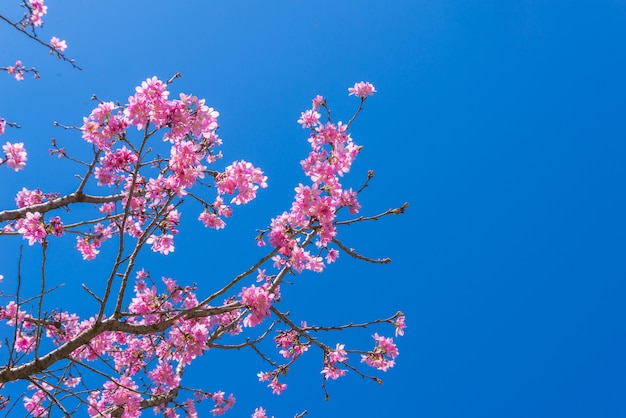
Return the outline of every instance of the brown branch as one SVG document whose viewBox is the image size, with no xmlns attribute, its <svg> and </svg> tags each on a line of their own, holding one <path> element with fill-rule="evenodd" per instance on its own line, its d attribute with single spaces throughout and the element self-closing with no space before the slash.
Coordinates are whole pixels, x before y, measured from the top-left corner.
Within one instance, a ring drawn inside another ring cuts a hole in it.
<svg viewBox="0 0 626 418">
<path fill-rule="evenodd" d="M 17 30 L 36 42 L 48 48 L 56 53 L 59 58 L 73 66 L 75 69 L 82 70 L 82 68 L 76 64 L 74 60 L 69 58 L 64 54 L 56 49 L 51 45 L 45 42 L 40 39 L 35 35 L 29 33 L 22 28 L 21 28 L 19 24 L 13 22 L 4 16 L 0 14 L 0 20 L 4 21 Z"/>
<path fill-rule="evenodd" d="M 173 325 L 175 321 L 182 317 L 189 318 L 206 317 L 232 311 L 241 307 L 240 303 L 237 302 L 218 307 L 196 308 L 192 311 L 182 313 L 163 321 L 154 324 L 144 325 L 133 325 L 114 318 L 109 318 L 94 325 L 63 345 L 41 357 L 16 367 L 4 368 L 0 373 L 0 383 L 26 379 L 49 368 L 58 361 L 70 357 L 72 352 L 85 345 L 104 332 L 123 332 L 134 335 L 142 335 L 153 334 L 165 331 Z"/>
<path fill-rule="evenodd" d="M 27 213 L 31 212 L 32 213 L 36 212 L 43 213 L 63 207 L 75 203 L 91 203 L 98 204 L 118 201 L 124 198 L 126 194 L 118 194 L 106 196 L 95 196 L 83 193 L 75 192 L 46 202 L 29 206 L 23 208 L 12 210 L 5 210 L 0 212 L 0 222 L 4 221 L 13 220 L 25 217 Z"/>
<path fill-rule="evenodd" d="M 337 245 L 345 252 L 351 256 L 357 259 L 368 262 L 378 264 L 386 264 L 392 261 L 389 257 L 381 259 L 374 259 L 358 254 L 353 248 L 348 248 L 344 245 L 337 239 L 333 238 L 333 242 Z"/>
<path fill-rule="evenodd" d="M 390 215 L 395 215 L 404 214 L 409 205 L 406 201 L 401 207 L 397 208 L 389 209 L 386 211 L 377 215 L 367 217 L 361 216 L 360 217 L 344 221 L 340 221 L 334 222 L 334 225 L 348 225 L 359 222 L 366 221 L 376 221 L 385 216 Z"/>
</svg>

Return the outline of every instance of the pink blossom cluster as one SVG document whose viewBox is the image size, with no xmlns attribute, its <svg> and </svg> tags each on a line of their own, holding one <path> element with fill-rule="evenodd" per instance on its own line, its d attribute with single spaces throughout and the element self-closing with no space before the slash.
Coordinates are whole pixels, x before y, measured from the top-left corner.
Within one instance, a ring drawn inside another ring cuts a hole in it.
<svg viewBox="0 0 626 418">
<path fill-rule="evenodd" d="M 363 99 L 376 93 L 376 89 L 374 87 L 370 82 L 361 82 L 357 83 L 352 87 L 348 89 L 350 95 L 354 95 Z"/>
<path fill-rule="evenodd" d="M 16 60 L 15 65 L 6 67 L 7 73 L 13 75 L 17 81 L 22 81 L 24 78 L 24 74 L 28 71 L 33 71 L 36 79 L 39 77 L 38 73 L 33 69 L 28 70 L 23 64 L 21 60 Z"/>
<path fill-rule="evenodd" d="M 396 337 L 405 335 L 404 334 L 404 329 L 406 328 L 405 317 L 404 315 L 400 315 L 396 320 L 394 323 L 395 331 L 395 335 Z"/>
<path fill-rule="evenodd" d="M 222 142 L 217 134 L 219 113 L 194 96 L 181 94 L 179 99 L 170 100 L 167 84 L 153 76 L 142 83 L 124 106 L 117 106 L 112 102 L 102 102 L 85 118 L 81 131 L 84 139 L 98 148 L 102 154 L 94 171 L 99 185 L 122 185 L 126 194 L 133 195 L 122 200 L 128 208 L 124 232 L 136 238 L 142 235 L 147 220 L 166 212 L 171 214 L 170 203 L 174 197 L 181 198 L 209 172 L 205 163 L 211 164 L 221 157 L 221 153 L 214 151 Z M 266 178 L 260 169 L 245 161 L 236 161 L 220 173 L 212 171 L 218 195 L 211 204 L 204 201 L 204 210 L 198 218 L 205 226 L 219 229 L 225 226 L 224 219 L 232 215 L 232 209 L 224 203 L 221 195 L 234 195 L 230 203 L 245 204 L 255 198 L 257 189 L 267 187 Z M 143 153 L 139 152 L 142 146 L 137 146 L 131 149 L 123 145 L 133 135 L 127 130 L 132 126 L 144 131 L 143 140 L 149 140 L 159 130 L 164 129 L 163 140 L 169 144 L 169 158 L 156 157 L 152 161 L 152 165 L 144 164 L 152 147 Z M 159 233 L 151 233 L 146 242 L 152 246 L 153 251 L 168 254 L 174 250 L 174 238 L 177 232 L 171 225 L 178 224 L 167 219 L 158 225 Z M 155 174 L 147 174 L 148 167 L 156 170 Z M 154 127 L 154 132 L 149 133 L 149 127 Z"/>
<path fill-rule="evenodd" d="M 43 22 L 42 18 L 47 12 L 47 6 L 44 5 L 44 0 L 29 0 L 29 9 L 30 13 L 29 18 L 30 24 L 36 27 L 38 26 L 42 26 Z"/>
<path fill-rule="evenodd" d="M 62 40 L 57 37 L 53 36 L 50 40 L 50 44 L 53 48 L 50 53 L 52 54 L 56 51 L 60 52 L 64 52 L 67 48 L 67 42 L 64 40 Z"/>
<path fill-rule="evenodd" d="M 38 189 L 30 190 L 24 187 L 16 195 L 15 201 L 18 208 L 22 208 L 42 203 L 49 197 L 40 191 L 42 190 Z"/>
<path fill-rule="evenodd" d="M 344 376 L 346 373 L 346 369 L 341 368 L 337 367 L 337 363 L 341 363 L 346 361 L 348 359 L 344 344 L 337 343 L 334 350 L 329 351 L 324 361 L 324 367 L 321 372 L 324 376 L 325 379 L 331 379 L 335 380 L 340 377 Z"/>
<path fill-rule="evenodd" d="M 46 407 L 44 406 L 47 400 L 46 390 L 47 391 L 53 390 L 52 386 L 44 382 L 40 383 L 41 388 L 31 383 L 28 387 L 29 390 L 36 390 L 31 397 L 25 396 L 23 400 L 25 408 L 32 416 L 37 417 L 44 417 L 48 415 Z"/>
<path fill-rule="evenodd" d="M 220 194 L 226 194 L 230 195 L 238 191 L 238 194 L 232 198 L 231 202 L 238 205 L 248 203 L 256 197 L 256 191 L 259 187 L 263 188 L 267 188 L 267 178 L 260 169 L 256 168 L 250 163 L 243 161 L 235 161 L 233 164 L 229 165 L 221 175 L 217 179 L 216 185 Z"/>
<path fill-rule="evenodd" d="M 81 253 L 83 260 L 93 260 L 99 253 L 99 248 L 103 242 L 111 238 L 117 229 L 116 225 L 112 223 L 107 226 L 101 223 L 97 223 L 94 227 L 92 232 L 84 236 L 80 236 L 76 238 L 77 244 L 76 242 L 75 248 Z"/>
<path fill-rule="evenodd" d="M 398 356 L 399 352 L 392 338 L 379 336 L 376 332 L 373 337 L 377 344 L 373 351 L 362 355 L 361 362 L 364 362 L 368 365 L 382 371 L 386 371 L 395 365 L 394 359 Z"/>
<path fill-rule="evenodd" d="M 282 370 L 278 368 L 272 372 L 259 372 L 257 375 L 260 382 L 268 381 L 270 382 L 267 386 L 271 388 L 273 394 L 279 395 L 287 388 L 287 384 L 281 383 L 279 382 L 278 377 Z"/>
<path fill-rule="evenodd" d="M 62 236 L 65 229 L 61 218 L 58 216 L 51 217 L 48 222 L 45 221 L 42 213 L 35 211 L 26 213 L 25 217 L 17 219 L 15 222 L 5 225 L 1 230 L 6 233 L 17 233 L 22 234 L 23 238 L 28 240 L 30 245 L 43 242 L 49 234 L 58 237 Z M 22 208 L 40 204 L 55 198 L 57 194 L 51 193 L 43 194 L 40 189 L 30 190 L 24 187 L 16 195 L 15 201 L 18 208 Z"/>
<path fill-rule="evenodd" d="M 45 225 L 39 212 L 28 212 L 25 218 L 18 219 L 16 223 L 17 232 L 23 235 L 23 238 L 28 240 L 28 241 L 31 246 L 36 242 L 41 243 L 47 236 Z"/>
<path fill-rule="evenodd" d="M 227 218 L 232 216 L 232 209 L 229 205 L 225 205 L 222 197 L 219 194 L 215 199 L 215 200 L 210 207 L 210 210 L 208 206 L 199 216 L 198 219 L 207 227 L 217 229 L 221 229 L 225 227 L 225 221 L 221 218 L 223 217 Z"/>
<path fill-rule="evenodd" d="M 6 121 L 2 118 L 0 116 L 0 135 L 3 135 L 5 132 L 6 125 Z"/>
<path fill-rule="evenodd" d="M 334 223 L 339 210 L 346 207 L 351 214 L 359 213 L 360 205 L 357 198 L 357 193 L 350 188 L 344 188 L 340 181 L 344 174 L 349 172 L 352 164 L 360 150 L 347 132 L 348 126 L 340 122 L 336 124 L 331 122 L 322 123 L 320 115 L 316 110 L 327 104 L 323 96 L 316 96 L 312 101 L 313 108 L 303 112 L 298 122 L 304 127 L 312 130 L 309 140 L 311 150 L 307 158 L 300 162 L 304 172 L 311 182 L 310 186 L 301 184 L 294 189 L 296 193 L 290 210 L 273 219 L 268 234 L 269 243 L 279 249 L 279 254 L 274 257 L 275 267 L 289 267 L 298 272 L 305 270 L 319 272 L 324 269 L 324 260 L 319 254 L 325 251 L 327 264 L 335 261 L 338 255 L 338 250 L 328 247 L 337 233 Z M 313 230 L 317 239 L 316 244 L 320 251 L 317 255 L 303 248 L 300 236 L 303 232 Z"/>
<path fill-rule="evenodd" d="M 231 202 L 239 205 L 248 203 L 255 198 L 258 189 L 267 187 L 267 178 L 260 169 L 245 161 L 236 161 L 221 172 L 208 170 L 206 164 L 215 163 L 222 155 L 215 149 L 222 143 L 217 134 L 217 112 L 195 96 L 180 94 L 180 99 L 170 100 L 166 84 L 153 76 L 142 83 L 124 106 L 111 102 L 100 102 L 85 119 L 81 129 L 83 138 L 88 142 L 94 144 L 100 156 L 93 168 L 93 176 L 100 186 L 114 186 L 123 190 L 121 201 L 124 217 L 114 213 L 115 203 L 105 203 L 99 208 L 109 222 L 99 223 L 90 231 L 78 231 L 76 248 L 85 260 L 93 260 L 99 253 L 99 246 L 114 234 L 124 233 L 134 238 L 143 238 L 152 250 L 167 255 L 175 250 L 174 241 L 180 216 L 174 199 L 181 199 L 209 173 L 215 181 L 217 195 L 211 200 L 200 199 L 198 192 L 193 195 L 205 206 L 198 219 L 206 226 L 218 229 L 225 227 L 224 219 L 232 216 L 232 208 L 224 202 L 223 195 L 233 195 Z M 5 231 L 21 231 L 30 243 L 42 242 L 48 226 L 55 235 L 63 234 L 62 221 L 56 217 L 53 225 L 45 225 L 41 213 L 36 220 L 31 217 L 4 227 Z M 3 146 L 7 159 L 1 161 L 17 171 L 24 167 L 27 157 L 22 143 L 8 143 Z M 44 195 L 38 190 L 23 189 L 16 199 L 19 208 L 45 202 L 52 195 Z M 144 131 L 139 143 L 133 140 L 132 126 Z M 161 144 L 167 144 L 169 157 L 153 152 Z M 151 143 L 155 134 L 163 130 L 163 142 Z"/>
<path fill-rule="evenodd" d="M 271 283 L 266 283 L 262 286 L 258 287 L 252 285 L 248 288 L 244 287 L 240 293 L 241 303 L 249 308 L 250 312 L 243 320 L 243 325 L 247 327 L 252 327 L 262 323 L 265 318 L 269 316 L 269 311 L 272 301 L 275 297 L 275 294 L 268 291 Z"/>
<path fill-rule="evenodd" d="M 103 386 L 101 390 L 92 390 L 87 398 L 89 416 L 113 416 L 114 409 L 121 408 L 123 417 L 137 417 L 141 415 L 141 402 L 146 399 L 145 393 L 152 395 L 163 395 L 180 387 L 182 369 L 208 349 L 207 343 L 210 333 L 222 324 L 241 317 L 239 308 L 233 310 L 226 319 L 223 314 L 193 318 L 178 317 L 168 332 L 143 335 L 107 331 L 98 335 L 87 344 L 76 349 L 70 357 L 76 362 L 95 362 L 105 360 L 113 366 L 116 372 Z M 199 306 L 193 287 L 181 287 L 172 278 L 163 278 L 164 292 L 158 293 L 156 286 L 148 286 L 145 281 L 148 276 L 142 269 L 137 275 L 133 298 L 128 307 L 128 323 L 136 326 L 156 324 L 172 319 L 179 311 Z M 94 318 L 82 320 L 74 314 L 53 311 L 46 316 L 45 336 L 56 346 L 62 345 L 94 325 Z M 29 313 L 19 308 L 14 301 L 0 307 L 0 320 L 18 330 L 15 346 L 17 351 L 26 354 L 33 352 L 37 330 Z M 195 403 L 209 398 L 214 402 L 213 415 L 222 415 L 236 403 L 233 395 L 226 397 L 224 392 L 218 391 L 213 393 L 205 393 L 183 403 L 187 411 L 195 410 Z M 46 402 L 50 402 L 45 391 L 33 386 L 28 388 L 35 392 L 24 398 L 24 405 L 33 416 L 47 416 Z M 69 376 L 62 382 L 69 388 L 74 387 L 81 381 L 80 377 Z M 176 416 L 174 409 L 162 405 L 157 407 L 155 412 L 162 412 L 168 416 Z M 139 392 L 139 384 L 148 388 Z M 47 383 L 43 380 L 39 383 L 45 388 Z"/>
<path fill-rule="evenodd" d="M 235 401 L 235 397 L 231 394 L 226 398 L 224 397 L 225 393 L 219 390 L 218 392 L 211 394 L 210 397 L 215 403 L 215 407 L 211 411 L 214 416 L 222 415 L 234 406 Z"/>
<path fill-rule="evenodd" d="M 274 339 L 278 347 L 282 349 L 278 352 L 285 358 L 288 359 L 298 357 L 309 349 L 310 344 L 306 343 L 302 343 L 300 340 L 300 335 L 294 330 L 288 330 L 284 331 L 279 331 L 277 336 Z"/>
<path fill-rule="evenodd" d="M 27 153 L 22 142 L 14 143 L 6 142 L 6 144 L 2 146 L 5 156 L 5 160 L 0 159 L 0 164 L 6 163 L 8 167 L 16 171 L 16 172 L 21 170 L 25 167 L 27 159 Z"/>
<path fill-rule="evenodd" d="M 268 418 L 267 414 L 266 416 L 267 411 L 262 407 L 257 407 L 259 408 L 255 408 L 255 410 L 251 417 L 254 418 Z"/>
<path fill-rule="evenodd" d="M 284 274 L 308 270 L 319 272 L 337 259 L 340 251 L 332 246 L 337 233 L 337 215 L 341 210 L 354 214 L 359 213 L 358 193 L 341 184 L 360 150 L 348 133 L 348 124 L 321 121 L 320 108 L 326 108 L 326 99 L 317 95 L 312 101 L 312 108 L 302 113 L 299 123 L 310 130 L 310 154 L 300 163 L 309 182 L 297 186 L 290 210 L 272 219 L 270 228 L 260 233 L 258 241 L 262 243 L 265 236 L 276 249 L 271 260 L 280 273 L 272 275 L 259 267 L 256 284 L 234 289 L 217 310 L 197 299 L 195 287 L 180 285 L 171 278 L 162 278 L 161 283 L 154 283 L 143 269 L 139 271 L 126 309 L 106 319 L 82 319 L 71 313 L 54 311 L 34 316 L 13 301 L 0 308 L 0 320 L 15 328 L 14 349 L 25 359 L 34 358 L 38 337 L 43 333 L 48 340 L 40 343 L 58 347 L 110 320 L 119 320 L 117 331 L 101 330 L 85 344 L 70 352 L 70 364 L 106 363 L 111 375 L 102 386 L 86 395 L 89 415 L 103 417 L 139 417 L 144 402 L 185 390 L 181 385 L 183 370 L 214 345 L 213 340 L 227 333 L 234 336 L 265 321 L 280 298 L 280 284 Z M 44 242 L 48 235 L 60 236 L 69 231 L 77 234 L 76 248 L 85 260 L 95 259 L 103 243 L 117 234 L 126 234 L 157 252 L 167 255 L 175 250 L 174 239 L 178 233 L 182 198 L 198 201 L 204 208 L 198 218 L 206 226 L 218 229 L 225 227 L 224 219 L 232 216 L 231 204 L 242 205 L 254 199 L 259 188 L 267 187 L 267 179 L 261 170 L 246 161 L 236 161 L 221 172 L 207 168 L 222 156 L 215 148 L 222 143 L 216 133 L 218 113 L 196 97 L 183 94 L 177 100 L 170 100 L 166 84 L 154 77 L 143 82 L 124 106 L 101 101 L 86 119 L 81 129 L 83 138 L 94 146 L 96 156 L 90 170 L 100 187 L 115 187 L 117 194 L 100 200 L 98 219 L 84 223 L 81 229 L 63 223 L 59 216 L 49 216 L 41 205 L 6 227 L 4 231 L 19 232 L 31 245 Z M 318 341 L 305 322 L 299 328 L 275 311 L 277 321 L 288 325 L 273 337 L 279 353 L 288 362 L 269 372 L 261 372 L 256 376 L 278 395 L 288 387 L 278 379 L 291 364 L 312 347 L 319 346 L 325 354 L 321 373 L 325 380 L 343 377 L 349 368 L 348 350 L 338 342 L 334 349 Z M 154 406 L 154 412 L 167 417 L 199 416 L 195 405 L 204 400 L 215 403 L 210 413 L 220 415 L 233 408 L 236 399 L 221 392 L 194 391 L 195 398 Z M 392 339 L 374 334 L 376 347 L 370 352 L 361 351 L 361 362 L 384 372 L 394 366 L 398 351 Z M 43 377 L 22 400 L 32 416 L 46 416 L 51 402 Z M 15 197 L 19 209 L 51 202 L 57 195 L 24 188 Z M 205 176 L 214 180 L 216 195 L 208 200 L 192 187 L 205 185 Z M 370 83 L 356 83 L 353 94 L 364 99 L 376 91 Z M 396 336 L 404 334 L 405 318 L 399 313 L 385 321 L 395 327 Z M 57 382 L 73 389 L 84 380 L 70 372 Z M 10 145 L 13 162 L 27 160 L 20 148 L 23 144 Z M 252 413 L 253 418 L 267 417 L 265 409 L 259 407 Z M 228 205 L 224 201 L 226 195 L 232 196 Z"/>
</svg>

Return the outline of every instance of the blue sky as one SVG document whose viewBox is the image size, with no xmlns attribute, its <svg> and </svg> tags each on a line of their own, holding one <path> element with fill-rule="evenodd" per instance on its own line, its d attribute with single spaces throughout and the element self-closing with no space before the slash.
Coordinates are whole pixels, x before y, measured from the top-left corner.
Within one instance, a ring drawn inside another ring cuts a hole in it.
<svg viewBox="0 0 626 418">
<path fill-rule="evenodd" d="M 46 155 L 51 136 L 69 146 L 82 146 L 79 135 L 52 127 L 52 121 L 79 125 L 94 105 L 89 99 L 94 92 L 102 99 L 125 101 L 139 82 L 153 75 L 166 79 L 179 70 L 184 76 L 172 89 L 195 94 L 219 110 L 225 162 L 243 158 L 265 169 L 270 187 L 252 204 L 238 208 L 226 231 L 202 230 L 189 210 L 173 256 L 147 258 L 154 276 L 167 275 L 197 283 L 206 293 L 251 264 L 260 253 L 253 243 L 254 231 L 290 205 L 293 189 L 302 178 L 298 162 L 307 154 L 306 133 L 295 121 L 317 93 L 327 97 L 336 117 L 347 119 L 358 103 L 347 95 L 347 87 L 361 80 L 370 81 L 379 89 L 353 127 L 352 136 L 364 149 L 348 178 L 351 185 L 359 186 L 369 168 L 377 175 L 362 198 L 363 214 L 374 214 L 409 201 L 407 214 L 340 232 L 347 244 L 368 255 L 393 257 L 391 265 L 373 266 L 349 260 L 346 254 L 322 275 L 306 274 L 294 279 L 281 308 L 310 323 L 329 324 L 368 320 L 402 311 L 407 315 L 407 335 L 399 340 L 400 358 L 380 386 L 353 375 L 329 384 L 331 400 L 326 403 L 319 381 L 320 356 L 313 352 L 289 373 L 289 389 L 277 398 L 254 376 L 263 367 L 252 353 L 208 353 L 189 374 L 187 384 L 233 392 L 239 401 L 230 416 L 246 417 L 260 404 L 276 417 L 289 417 L 307 408 L 311 417 L 377 416 L 422 417 L 622 417 L 626 415 L 626 303 L 626 198 L 624 183 L 626 179 L 626 1 L 321 1 L 306 4 L 287 0 L 223 2 L 110 2 L 77 6 L 50 0 L 42 37 L 55 35 L 68 40 L 68 53 L 85 69 L 78 73 L 17 36 L 10 27 L 0 27 L 0 64 L 9 64 L 17 58 L 40 69 L 43 79 L 14 82 L 7 74 L 0 78 L 0 115 L 23 126 L 2 139 L 24 141 L 30 154 L 27 170 L 17 174 L 2 170 L 2 208 L 12 207 L 14 193 L 23 186 L 70 192 L 74 186 L 69 166 Z M 60 304 L 79 294 L 78 283 L 94 280 L 105 262 L 84 263 L 59 243 L 55 281 L 67 283 L 57 296 Z M 369 347 L 371 331 L 326 336 L 326 341 Z M 8 287 L 9 269 L 15 267 L 18 239 L 0 240 Z M 37 253 L 27 248 L 26 257 L 36 261 Z"/>
</svg>

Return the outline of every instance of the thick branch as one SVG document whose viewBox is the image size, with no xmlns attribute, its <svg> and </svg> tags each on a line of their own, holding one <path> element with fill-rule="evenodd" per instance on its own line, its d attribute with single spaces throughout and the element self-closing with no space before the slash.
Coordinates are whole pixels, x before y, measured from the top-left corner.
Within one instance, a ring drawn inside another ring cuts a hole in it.
<svg viewBox="0 0 626 418">
<path fill-rule="evenodd" d="M 109 318 L 93 326 L 58 348 L 39 358 L 19 366 L 5 369 L 0 372 L 0 383 L 8 382 L 23 379 L 27 379 L 31 376 L 36 375 L 49 368 L 56 362 L 69 357 L 74 351 L 82 346 L 87 344 L 99 335 L 105 332 L 123 332 L 134 335 L 139 335 L 154 334 L 165 331 L 172 326 L 174 322 L 182 317 L 191 318 L 205 317 L 225 313 L 241 307 L 240 303 L 235 302 L 230 304 L 218 307 L 202 308 L 197 308 L 192 311 L 180 314 L 168 319 L 154 324 L 144 325 L 135 325 L 120 321 L 114 318 Z"/>
<path fill-rule="evenodd" d="M 125 197 L 125 194 L 118 194 L 106 196 L 94 196 L 79 192 L 75 192 L 68 195 L 46 202 L 29 206 L 23 208 L 12 210 L 5 210 L 0 212 L 0 222 L 4 221 L 13 220 L 25 217 L 27 213 L 31 212 L 32 213 L 36 212 L 43 213 L 75 203 L 91 203 L 98 204 L 118 201 Z"/>
</svg>

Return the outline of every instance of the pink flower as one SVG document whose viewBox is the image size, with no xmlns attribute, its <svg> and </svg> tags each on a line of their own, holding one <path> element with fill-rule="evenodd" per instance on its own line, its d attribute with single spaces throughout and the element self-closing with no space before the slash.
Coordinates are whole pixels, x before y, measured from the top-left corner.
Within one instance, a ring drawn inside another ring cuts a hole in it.
<svg viewBox="0 0 626 418">
<path fill-rule="evenodd" d="M 109 202 L 101 205 L 99 209 L 99 212 L 104 214 L 111 215 L 115 209 L 115 203 L 113 202 Z"/>
<path fill-rule="evenodd" d="M 38 212 L 33 213 L 29 211 L 26 215 L 26 218 L 19 219 L 17 222 L 18 229 L 18 233 L 22 234 L 24 239 L 28 239 L 29 243 L 32 246 L 36 242 L 41 243 L 45 238 L 47 234 L 43 223 L 41 220 L 41 214 Z"/>
<path fill-rule="evenodd" d="M 327 366 L 322 369 L 321 373 L 323 374 L 325 379 L 330 379 L 328 378 L 335 380 L 339 378 L 339 377 L 343 377 L 346 373 L 346 370 L 344 369 L 337 368 L 333 366 Z"/>
<path fill-rule="evenodd" d="M 329 264 L 336 261 L 339 255 L 339 251 L 335 249 L 329 249 L 327 254 L 326 259 L 327 264 Z"/>
<path fill-rule="evenodd" d="M 262 407 L 257 407 L 259 408 L 255 408 L 255 410 L 251 417 L 254 418 L 268 418 L 266 414 L 266 410 Z"/>
<path fill-rule="evenodd" d="M 264 319 L 264 318 L 269 316 L 269 310 L 271 303 L 275 296 L 274 294 L 270 294 L 266 289 L 265 286 L 257 287 L 253 285 L 249 288 L 243 287 L 239 295 L 243 304 L 249 307 L 250 313 L 243 321 L 244 326 L 248 327 L 252 327 L 261 323 Z"/>
<path fill-rule="evenodd" d="M 308 110 L 301 113 L 301 117 L 297 122 L 302 125 L 302 128 L 311 128 L 319 124 L 319 119 L 321 115 L 317 112 L 313 110 Z"/>
<path fill-rule="evenodd" d="M 30 17 L 30 21 L 33 26 L 42 26 L 43 23 L 42 18 L 47 12 L 47 6 L 44 5 L 44 0 L 29 0 L 31 13 Z"/>
<path fill-rule="evenodd" d="M 22 190 L 17 193 L 15 200 L 18 207 L 19 208 L 30 206 L 44 202 L 44 194 L 38 189 L 33 190 L 29 190 L 24 187 L 23 186 Z"/>
<path fill-rule="evenodd" d="M 65 40 L 61 40 L 58 38 L 53 36 L 50 41 L 50 44 L 56 51 L 63 52 L 67 49 L 67 44 Z M 55 51 L 51 51 L 51 55 L 53 52 Z"/>
<path fill-rule="evenodd" d="M 151 235 L 146 242 L 149 244 L 152 244 L 152 249 L 154 252 L 158 252 L 162 254 L 166 255 L 174 251 L 173 235 L 169 234 L 165 234 L 158 237 L 155 235 Z"/>
<path fill-rule="evenodd" d="M 81 238 L 83 237 L 77 237 L 77 243 L 75 247 L 81 254 L 84 260 L 93 260 L 99 252 L 97 244 L 87 237 Z"/>
<path fill-rule="evenodd" d="M 24 168 L 27 160 L 27 153 L 22 142 L 13 144 L 8 142 L 2 147 L 7 159 L 6 162 L 9 168 L 13 168 L 16 172 Z"/>
<path fill-rule="evenodd" d="M 221 229 L 225 227 L 225 223 L 218 215 L 205 211 L 200 214 L 198 218 L 204 225 L 204 226 L 216 229 Z"/>
<path fill-rule="evenodd" d="M 64 229 L 63 224 L 59 216 L 56 216 L 50 220 L 50 226 L 52 229 L 52 234 L 57 237 L 60 237 L 63 233 Z"/>
<path fill-rule="evenodd" d="M 256 192 L 258 188 L 267 188 L 267 178 L 260 169 L 247 162 L 242 160 L 233 162 L 230 166 L 226 167 L 225 171 L 218 177 L 216 183 L 219 194 L 233 194 L 237 189 L 239 193 L 230 201 L 238 205 L 248 203 L 256 197 Z"/>
<path fill-rule="evenodd" d="M 349 88 L 349 95 L 354 95 L 364 99 L 369 96 L 371 96 L 377 91 L 371 83 L 361 81 L 363 82 L 356 83 L 353 87 Z"/>
<path fill-rule="evenodd" d="M 364 362 L 368 365 L 382 371 L 387 371 L 395 365 L 394 359 L 399 355 L 399 351 L 394 343 L 392 338 L 386 338 L 375 333 L 373 337 L 377 343 L 377 345 L 372 352 L 361 356 L 361 362 Z"/>
<path fill-rule="evenodd" d="M 396 337 L 405 335 L 404 334 L 404 329 L 406 328 L 405 319 L 405 315 L 404 317 L 403 315 L 398 317 L 396 321 L 394 323 L 395 329 L 396 327 L 395 334 Z"/>
<path fill-rule="evenodd" d="M 323 105 L 325 101 L 324 97 L 320 95 L 317 95 L 312 101 L 312 109 L 315 110 L 319 109 L 319 107 Z"/>
<path fill-rule="evenodd" d="M 346 361 L 348 359 L 344 344 L 336 344 L 336 346 L 335 350 L 330 351 L 328 358 L 331 363 L 342 362 Z"/>
<path fill-rule="evenodd" d="M 5 132 L 6 121 L 4 119 L 0 118 L 0 135 L 4 134 Z"/>
<path fill-rule="evenodd" d="M 287 384 L 282 384 L 278 382 L 277 378 L 275 378 L 268 386 L 272 389 L 272 393 L 278 395 L 279 395 L 287 388 Z"/>
</svg>

